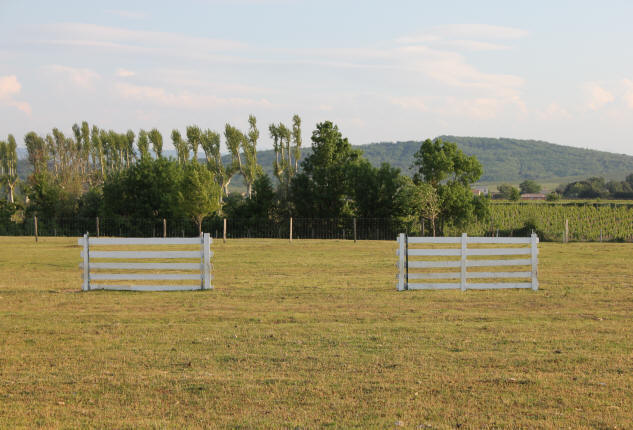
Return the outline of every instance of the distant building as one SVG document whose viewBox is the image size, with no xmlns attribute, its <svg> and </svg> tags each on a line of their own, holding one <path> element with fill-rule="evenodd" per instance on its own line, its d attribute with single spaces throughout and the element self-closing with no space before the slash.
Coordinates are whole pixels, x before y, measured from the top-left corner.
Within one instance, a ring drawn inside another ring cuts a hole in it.
<svg viewBox="0 0 633 430">
<path fill-rule="evenodd" d="M 485 195 L 486 197 L 489 193 L 488 187 L 480 186 L 476 187 L 471 188 L 471 192 L 476 196 L 480 196 Z"/>
<path fill-rule="evenodd" d="M 521 200 L 546 200 L 546 194 L 542 193 L 528 193 L 524 194 L 521 194 Z"/>
</svg>

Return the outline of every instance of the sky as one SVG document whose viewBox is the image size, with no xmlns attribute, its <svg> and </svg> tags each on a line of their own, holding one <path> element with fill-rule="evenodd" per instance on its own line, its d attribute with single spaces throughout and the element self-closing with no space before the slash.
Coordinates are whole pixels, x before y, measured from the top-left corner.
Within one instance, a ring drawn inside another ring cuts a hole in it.
<svg viewBox="0 0 633 430">
<path fill-rule="evenodd" d="M 0 140 L 12 132 L 20 144 L 28 131 L 47 134 L 54 126 L 71 135 L 71 125 L 85 120 L 102 128 L 120 131 L 159 128 L 169 149 L 171 130 L 193 124 L 221 132 L 227 122 L 246 130 L 248 114 L 256 115 L 261 133 L 260 150 L 273 147 L 266 128 L 275 121 L 290 124 L 293 114 L 301 115 L 305 146 L 317 122 L 332 120 L 353 145 L 385 141 L 421 140 L 443 134 L 530 139 L 633 155 L 633 56 L 630 45 L 633 40 L 633 1 L 456 1 L 290 0 L 72 1 L 0 0 Z"/>
</svg>

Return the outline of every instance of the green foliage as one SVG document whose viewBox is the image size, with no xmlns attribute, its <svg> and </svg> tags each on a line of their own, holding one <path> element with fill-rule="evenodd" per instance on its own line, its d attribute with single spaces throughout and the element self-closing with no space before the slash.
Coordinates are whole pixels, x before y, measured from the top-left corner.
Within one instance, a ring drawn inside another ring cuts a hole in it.
<svg viewBox="0 0 633 430">
<path fill-rule="evenodd" d="M 633 241 L 633 206 L 629 204 L 574 203 L 519 202 L 515 203 L 490 203 L 490 218 L 469 223 L 465 228 L 466 233 L 473 236 L 495 233 L 499 230 L 499 235 L 523 235 L 531 233 L 525 228 L 529 227 L 539 233 L 540 240 L 562 240 L 566 220 L 568 220 L 571 240 L 597 241 Z M 446 234 L 459 234 L 457 229 L 448 228 Z"/>
<path fill-rule="evenodd" d="M 378 168 L 374 167 L 367 161 L 361 158 L 357 163 L 353 164 L 349 172 L 352 195 L 355 204 L 354 213 L 357 217 L 376 218 L 389 218 L 400 215 L 401 209 L 398 203 L 394 197 L 405 183 L 405 177 L 400 174 L 400 170 L 392 167 L 388 164 L 384 163 Z"/>
<path fill-rule="evenodd" d="M 107 178 L 103 186 L 104 209 L 106 216 L 118 216 L 125 217 L 131 220 L 157 221 L 163 218 L 170 218 L 182 215 L 178 203 L 178 192 L 182 177 L 182 170 L 176 161 L 160 158 L 139 161 L 126 170 L 115 174 Z"/>
<path fill-rule="evenodd" d="M 294 177 L 291 186 L 291 196 L 298 216 L 305 217 L 337 218 L 354 215 L 352 206 L 353 191 L 351 186 L 350 173 L 361 157 L 361 152 L 352 148 L 347 138 L 343 138 L 337 126 L 329 121 L 318 123 L 312 135 L 312 154 L 302 162 L 303 171 Z"/>
<path fill-rule="evenodd" d="M 418 184 L 425 183 L 432 187 L 439 199 L 441 209 L 440 216 L 443 222 L 456 226 L 461 227 L 482 215 L 485 211 L 477 210 L 480 206 L 485 205 L 485 201 L 476 200 L 471 191 L 470 185 L 479 179 L 482 173 L 482 166 L 475 157 L 466 155 L 453 143 L 437 139 L 433 141 L 428 139 L 421 144 L 420 148 L 414 155 L 414 162 L 412 167 L 417 169 L 414 174 L 414 182 Z"/>
<path fill-rule="evenodd" d="M 442 183 L 446 182 L 451 183 L 457 183 L 467 186 L 475 182 L 480 178 L 483 171 L 481 165 L 475 157 L 466 155 L 459 149 L 455 143 L 449 142 L 445 142 L 440 139 L 431 140 L 427 138 L 421 145 L 419 149 L 414 155 L 414 160 L 412 168 L 416 169 L 414 176 L 414 181 L 419 183 L 423 181 L 429 183 L 436 188 Z"/>
<path fill-rule="evenodd" d="M 30 177 L 26 189 L 26 193 L 29 199 L 29 204 L 27 208 L 27 216 L 35 215 L 46 220 L 55 220 L 74 217 L 77 211 L 78 203 L 77 196 L 72 194 L 55 182 L 53 177 L 47 171 L 42 171 Z"/>
<path fill-rule="evenodd" d="M 520 193 L 519 189 L 508 184 L 502 184 L 497 187 L 499 193 L 498 197 L 504 199 L 514 201 L 518 201 L 520 198 Z"/>
<path fill-rule="evenodd" d="M 221 194 L 220 186 L 216 183 L 212 174 L 206 167 L 196 163 L 192 163 L 187 165 L 184 169 L 184 175 L 179 187 L 178 196 L 178 200 L 180 207 L 185 214 L 197 221 L 199 234 L 201 231 L 202 221 L 208 216 L 220 210 L 219 198 Z"/>
<path fill-rule="evenodd" d="M 539 193 L 541 190 L 541 186 L 533 180 L 525 180 L 519 184 L 520 193 L 522 194 L 531 193 Z"/>
<path fill-rule="evenodd" d="M 546 200 L 549 202 L 554 202 L 560 200 L 560 194 L 556 192 L 551 192 L 546 196 Z"/>
<path fill-rule="evenodd" d="M 573 182 L 566 185 L 562 191 L 562 195 L 567 198 L 599 198 L 607 197 L 609 193 L 604 178 L 598 177 L 593 177 L 585 180 Z"/>
<path fill-rule="evenodd" d="M 153 150 L 157 158 L 162 158 L 163 140 L 161 133 L 155 128 L 149 132 L 148 136 L 150 141 L 152 145 Z"/>
</svg>

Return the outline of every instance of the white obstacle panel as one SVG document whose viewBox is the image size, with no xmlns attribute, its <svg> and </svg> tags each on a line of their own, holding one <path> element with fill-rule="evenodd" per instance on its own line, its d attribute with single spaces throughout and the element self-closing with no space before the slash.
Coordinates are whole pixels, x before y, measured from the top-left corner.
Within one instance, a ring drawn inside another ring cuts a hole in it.
<svg viewBox="0 0 633 430">
<path fill-rule="evenodd" d="M 83 291 L 101 289 L 110 290 L 157 291 L 199 290 L 211 289 L 211 268 L 210 259 L 213 254 L 210 250 L 211 238 L 207 232 L 198 237 L 186 238 L 90 238 L 87 234 L 77 240 L 82 249 Z M 157 283 L 153 285 L 124 282 L 111 283 L 111 281 L 178 281 L 165 284 Z M 166 250 L 165 246 L 186 245 L 195 250 Z M 104 246 L 117 249 L 118 250 L 103 250 Z M 153 250 L 134 250 L 133 248 L 149 248 Z"/>
<path fill-rule="evenodd" d="M 460 237 L 408 237 L 404 234 L 399 234 L 397 255 L 399 256 L 397 282 L 397 291 L 421 289 L 425 290 L 450 289 L 488 289 L 525 288 L 538 289 L 538 237 L 535 233 L 528 237 L 517 238 L 505 237 L 468 237 L 465 233 Z"/>
</svg>

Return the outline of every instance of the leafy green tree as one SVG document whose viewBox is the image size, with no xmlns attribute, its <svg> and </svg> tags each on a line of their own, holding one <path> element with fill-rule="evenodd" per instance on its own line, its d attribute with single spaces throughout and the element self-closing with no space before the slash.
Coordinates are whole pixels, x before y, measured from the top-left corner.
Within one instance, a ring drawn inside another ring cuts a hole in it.
<svg viewBox="0 0 633 430">
<path fill-rule="evenodd" d="M 399 213 L 395 218 L 401 221 L 407 226 L 407 230 L 411 231 L 420 218 L 429 220 L 434 238 L 436 234 L 436 222 L 442 210 L 440 199 L 435 188 L 430 183 L 422 182 L 417 184 L 407 177 L 406 177 L 403 184 L 396 193 L 394 199 L 399 208 Z"/>
<path fill-rule="evenodd" d="M 207 167 L 214 175 L 216 181 L 220 186 L 226 196 L 228 196 L 228 186 L 231 178 L 235 171 L 234 163 L 225 166 L 222 160 L 222 156 L 220 152 L 220 134 L 216 132 L 207 129 L 204 133 L 202 133 L 201 143 L 207 162 Z"/>
<path fill-rule="evenodd" d="M 185 214 L 193 218 L 197 222 L 199 235 L 202 231 L 202 221 L 208 216 L 216 212 L 220 209 L 219 197 L 221 196 L 221 190 L 218 184 L 216 183 L 212 174 L 207 168 L 197 163 L 193 163 L 186 166 L 184 170 L 184 175 L 178 195 L 179 204 Z"/>
<path fill-rule="evenodd" d="M 585 180 L 573 182 L 566 185 L 562 193 L 565 198 L 598 198 L 607 197 L 609 193 L 604 178 L 598 177 L 593 177 Z"/>
<path fill-rule="evenodd" d="M 242 171 L 243 167 L 240 155 L 240 150 L 246 137 L 244 135 L 240 130 L 227 123 L 225 126 L 225 130 L 224 134 L 227 147 L 231 155 L 231 161 L 230 165 L 224 168 L 225 175 L 226 179 L 225 184 L 225 195 L 228 196 L 229 192 L 228 187 L 234 175 Z"/>
<path fill-rule="evenodd" d="M 147 132 L 141 128 L 138 135 L 137 145 L 139 156 L 141 160 L 146 160 L 150 158 L 149 145 L 149 140 Z"/>
<path fill-rule="evenodd" d="M 180 132 L 175 128 L 171 133 L 172 143 L 175 148 L 177 153 L 177 157 L 179 164 L 183 165 L 186 164 L 189 158 L 189 150 L 188 143 L 182 139 Z"/>
<path fill-rule="evenodd" d="M 244 156 L 244 163 L 240 163 L 241 174 L 243 176 L 247 186 L 247 192 L 249 199 L 252 197 L 253 185 L 257 178 L 262 174 L 263 170 L 257 161 L 257 143 L 259 136 L 259 131 L 257 128 L 255 116 L 250 115 L 248 120 L 249 124 L 249 130 L 247 136 L 242 139 L 242 148 Z"/>
<path fill-rule="evenodd" d="M 296 175 L 291 184 L 291 196 L 298 215 L 306 217 L 337 218 L 353 215 L 353 191 L 349 174 L 361 157 L 361 151 L 353 149 L 347 138 L 343 138 L 337 126 L 328 121 L 317 124 L 312 134 L 312 154 L 302 162 L 302 172 Z"/>
<path fill-rule="evenodd" d="M 196 164 L 198 161 L 198 150 L 200 146 L 201 142 L 202 135 L 201 129 L 197 125 L 187 126 L 186 131 L 188 148 L 187 149 L 187 157 L 189 152 L 189 148 L 190 148 L 193 154 L 193 160 Z"/>
<path fill-rule="evenodd" d="M 8 142 L 0 141 L 0 179 L 7 188 L 7 201 L 10 203 L 15 203 L 14 190 L 19 180 L 17 172 L 17 164 L 18 160 L 17 155 L 17 146 L 13 135 L 9 134 L 7 141 Z"/>
<path fill-rule="evenodd" d="M 360 217 L 375 218 L 390 218 L 395 216 L 399 213 L 400 209 L 394 197 L 405 182 L 405 177 L 400 174 L 400 169 L 392 167 L 388 163 L 383 163 L 380 168 L 373 167 L 367 160 L 361 158 L 358 162 L 352 166 L 353 168 L 349 170 L 353 200 L 355 204 L 355 215 Z"/>
<path fill-rule="evenodd" d="M 559 194 L 556 192 L 551 192 L 546 196 L 546 200 L 550 202 L 554 202 L 560 200 L 560 194 Z"/>
<path fill-rule="evenodd" d="M 301 118 L 296 113 L 293 117 L 292 138 L 293 147 L 294 165 L 294 173 L 298 172 L 298 162 L 301 156 L 301 147 L 302 143 L 301 128 Z"/>
<path fill-rule="evenodd" d="M 502 184 L 497 187 L 500 194 L 501 198 L 513 201 L 518 201 L 520 198 L 520 193 L 519 189 L 508 184 Z"/>
<path fill-rule="evenodd" d="M 439 199 L 442 209 L 439 218 L 452 224 L 460 227 L 487 212 L 479 207 L 487 205 L 487 200 L 476 200 L 471 191 L 470 186 L 479 179 L 483 171 L 481 164 L 474 156 L 468 156 L 461 151 L 455 143 L 445 142 L 440 139 L 433 140 L 427 139 L 421 145 L 419 150 L 415 153 L 412 168 L 416 170 L 414 174 L 414 182 L 418 184 L 425 183 L 433 187 Z"/>
<path fill-rule="evenodd" d="M 520 193 L 523 194 L 539 193 L 541 190 L 541 185 L 540 185 L 533 180 L 525 180 L 519 184 Z"/>
<path fill-rule="evenodd" d="M 30 132 L 25 135 L 24 140 L 28 155 L 28 159 L 33 167 L 35 173 L 37 174 L 46 169 L 46 165 L 48 160 L 48 149 L 45 140 L 43 139 L 34 132 Z"/>
<path fill-rule="evenodd" d="M 182 177 L 182 170 L 176 161 L 163 158 L 140 160 L 126 170 L 109 175 L 103 185 L 103 194 L 105 215 L 109 217 L 123 217 L 129 219 L 130 223 L 144 224 L 150 221 L 158 222 L 163 218 L 172 219 L 182 215 L 178 201 L 178 192 Z"/>
<path fill-rule="evenodd" d="M 445 142 L 440 139 L 432 140 L 428 139 L 421 143 L 420 149 L 414 155 L 414 162 L 412 168 L 417 170 L 414 175 L 414 182 L 429 182 L 434 188 L 438 188 L 443 182 L 454 183 L 458 183 L 467 186 L 475 182 L 481 177 L 483 170 L 480 162 L 473 156 L 468 156 L 461 151 L 454 142 Z"/>
<path fill-rule="evenodd" d="M 161 133 L 155 128 L 149 132 L 148 136 L 150 141 L 152 145 L 153 150 L 157 158 L 162 158 L 163 140 Z"/>
</svg>

